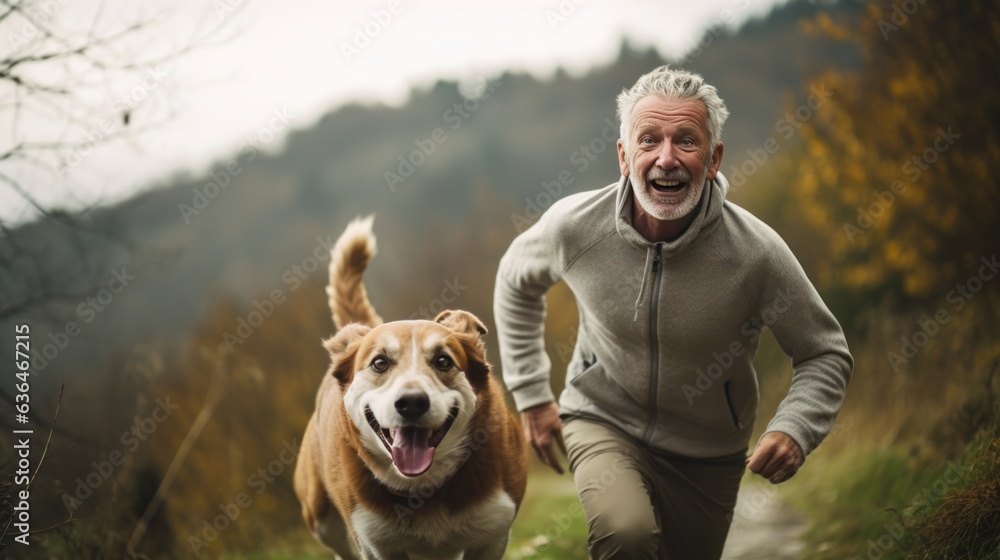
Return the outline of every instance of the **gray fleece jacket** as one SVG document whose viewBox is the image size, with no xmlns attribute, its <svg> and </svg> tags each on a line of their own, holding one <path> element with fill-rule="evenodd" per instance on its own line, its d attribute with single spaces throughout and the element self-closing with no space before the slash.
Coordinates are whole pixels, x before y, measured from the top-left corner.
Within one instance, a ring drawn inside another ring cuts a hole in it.
<svg viewBox="0 0 1000 560">
<path fill-rule="evenodd" d="M 704 189 L 695 220 L 676 241 L 652 243 L 632 228 L 632 190 L 627 178 L 599 190 L 579 193 L 559 200 L 530 228 L 514 240 L 500 263 L 495 287 L 494 308 L 504 380 L 520 410 L 555 400 L 549 382 L 551 363 L 543 345 L 546 290 L 564 280 L 575 294 L 580 318 L 578 336 L 559 403 L 562 415 L 590 417 L 612 423 L 657 452 L 703 458 L 727 456 L 746 450 L 756 418 L 759 394 L 753 362 L 763 328 L 770 328 L 794 367 L 791 386 L 766 430 L 788 433 L 808 455 L 828 434 L 842 403 L 854 365 L 843 332 L 784 241 L 767 225 L 726 198 L 728 183 L 721 173 Z"/>
</svg>

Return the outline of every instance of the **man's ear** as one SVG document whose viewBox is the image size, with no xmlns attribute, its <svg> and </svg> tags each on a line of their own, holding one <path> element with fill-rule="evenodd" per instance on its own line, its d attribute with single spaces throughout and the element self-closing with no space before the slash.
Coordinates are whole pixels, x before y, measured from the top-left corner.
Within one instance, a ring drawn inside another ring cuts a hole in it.
<svg viewBox="0 0 1000 560">
<path fill-rule="evenodd" d="M 724 150 L 724 146 L 722 142 L 719 142 L 713 150 L 711 157 L 711 161 L 707 175 L 707 179 L 712 180 L 716 178 L 718 171 L 720 167 Z"/>
<path fill-rule="evenodd" d="M 616 143 L 620 171 L 623 176 L 628 177 L 630 174 L 627 157 L 627 151 L 621 138 Z"/>
<path fill-rule="evenodd" d="M 433 321 L 438 323 L 454 331 L 469 334 L 475 334 L 480 337 L 484 336 L 488 334 L 488 330 L 479 319 L 472 314 L 465 311 L 457 310 L 444 310 Z"/>
<path fill-rule="evenodd" d="M 358 323 L 353 323 L 345 326 L 333 337 L 324 341 L 323 345 L 330 352 L 332 360 L 332 373 L 343 386 L 349 384 L 353 377 L 353 364 L 359 341 L 373 329 L 369 327 Z"/>
</svg>

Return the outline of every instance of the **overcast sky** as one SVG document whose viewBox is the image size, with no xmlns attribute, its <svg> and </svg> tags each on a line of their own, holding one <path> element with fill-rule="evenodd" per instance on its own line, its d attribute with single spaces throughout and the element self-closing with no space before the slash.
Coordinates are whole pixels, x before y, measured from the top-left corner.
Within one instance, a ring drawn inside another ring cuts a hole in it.
<svg viewBox="0 0 1000 560">
<path fill-rule="evenodd" d="M 552 75 L 560 66 L 576 76 L 616 58 L 623 38 L 639 47 L 654 46 L 665 56 L 681 56 L 694 46 L 707 26 L 722 23 L 735 26 L 785 0 L 715 0 L 663 2 L 573 0 L 478 2 L 450 0 L 335 2 L 316 0 L 106 0 L 49 0 L 33 7 L 28 17 L 14 16 L 0 22 L 0 58 L 46 47 L 36 29 L 51 29 L 73 36 L 98 29 L 109 34 L 134 21 L 149 21 L 146 31 L 128 36 L 120 51 L 143 61 L 194 43 L 200 47 L 144 72 L 119 73 L 83 94 L 93 111 L 73 124 L 45 103 L 24 102 L 19 122 L 12 121 L 14 90 L 5 82 L 0 83 L 0 154 L 16 142 L 77 138 L 86 130 L 103 135 L 99 128 L 119 132 L 125 108 L 130 114 L 130 128 L 152 127 L 129 141 L 108 142 L 58 173 L 43 165 L 32 167 L 0 161 L 0 171 L 14 177 L 44 203 L 69 207 L 119 200 L 179 172 L 197 173 L 236 150 L 251 135 L 269 139 L 268 127 L 277 130 L 266 149 L 278 150 L 287 131 L 311 126 L 323 114 L 349 101 L 403 103 L 412 87 L 425 87 L 442 78 L 471 84 L 504 71 L 526 71 L 540 78 Z M 0 182 L 0 219 L 9 224 L 33 215 L 20 198 Z M 40 64 L 24 69 L 40 79 L 56 81 L 73 67 Z"/>
</svg>

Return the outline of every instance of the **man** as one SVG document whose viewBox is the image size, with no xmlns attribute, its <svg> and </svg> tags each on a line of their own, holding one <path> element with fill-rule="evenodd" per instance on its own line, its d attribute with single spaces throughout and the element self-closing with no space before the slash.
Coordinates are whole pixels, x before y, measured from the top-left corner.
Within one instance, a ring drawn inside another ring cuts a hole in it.
<svg viewBox="0 0 1000 560">
<path fill-rule="evenodd" d="M 670 558 L 676 560 L 718 559 L 723 548 L 745 467 L 777 484 L 791 478 L 829 431 L 840 408 L 854 364 L 841 329 L 783 240 L 767 225 L 725 199 L 729 184 L 719 171 L 723 153 L 720 130 L 729 113 L 714 88 L 698 75 L 662 66 L 645 75 L 617 98 L 622 135 L 617 144 L 622 179 L 602 189 L 575 194 L 558 201 L 530 228 L 512 242 L 498 269 L 494 303 L 504 380 L 513 395 L 529 439 L 542 462 L 562 473 L 553 442 L 566 452 L 589 528 L 588 547 L 593 558 Z M 549 384 L 550 361 L 543 347 L 544 293 L 562 279 L 574 292 L 580 315 L 578 337 L 558 407 Z M 769 327 L 794 366 L 791 388 L 748 459 L 747 452 L 759 400 L 753 362 L 761 330 Z"/>
</svg>

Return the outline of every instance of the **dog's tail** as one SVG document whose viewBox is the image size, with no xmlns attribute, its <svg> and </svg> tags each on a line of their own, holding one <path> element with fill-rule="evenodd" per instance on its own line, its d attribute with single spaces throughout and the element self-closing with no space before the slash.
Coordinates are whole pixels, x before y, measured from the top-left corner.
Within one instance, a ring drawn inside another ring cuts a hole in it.
<svg viewBox="0 0 1000 560">
<path fill-rule="evenodd" d="M 330 283 L 327 289 L 333 320 L 338 329 L 350 323 L 359 323 L 372 327 L 380 325 L 382 321 L 369 301 L 362 281 L 364 272 L 376 252 L 376 241 L 372 231 L 373 215 L 363 218 L 357 218 L 350 222 L 331 250 L 330 275 Z"/>
</svg>

